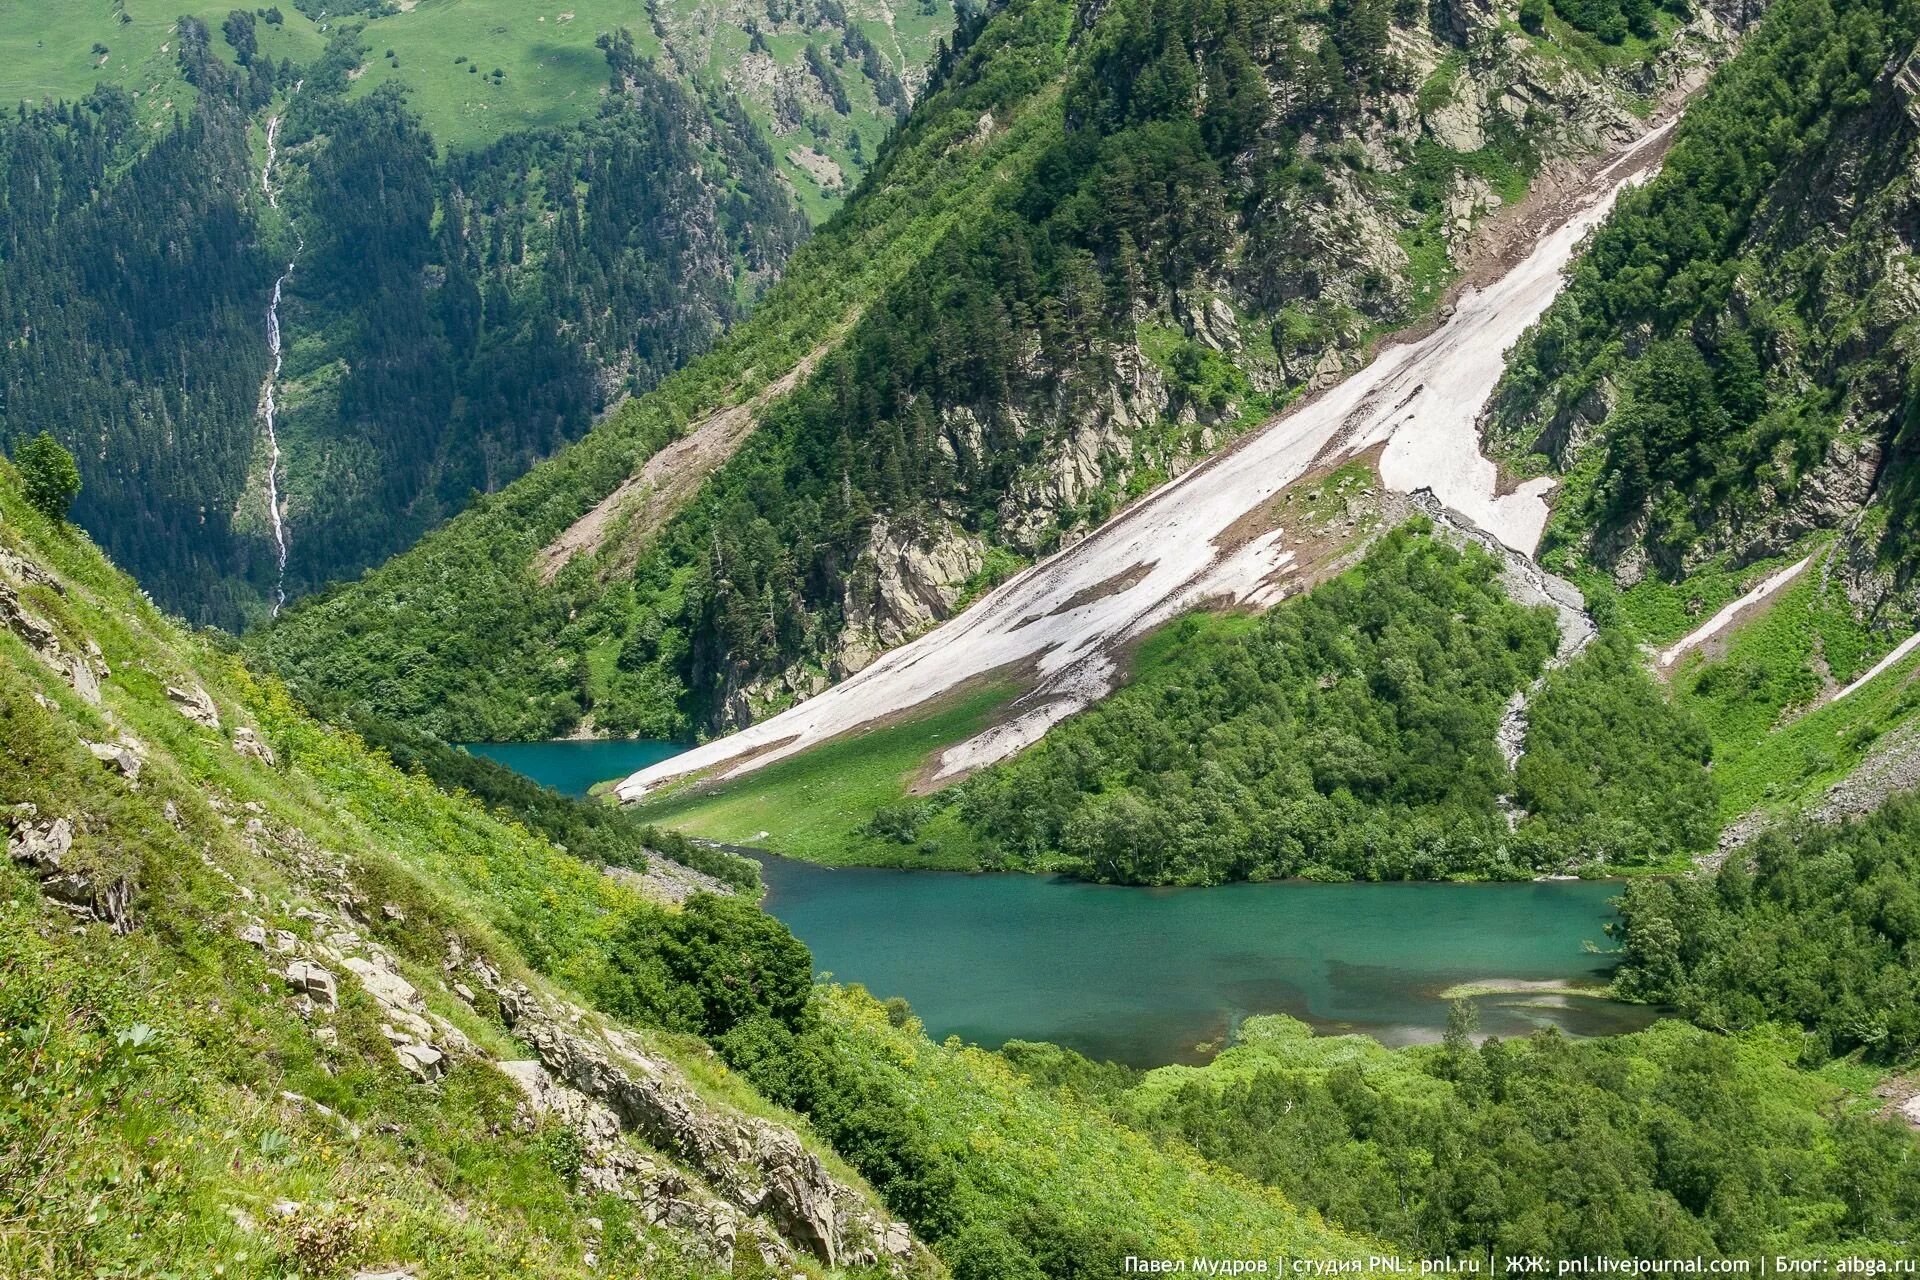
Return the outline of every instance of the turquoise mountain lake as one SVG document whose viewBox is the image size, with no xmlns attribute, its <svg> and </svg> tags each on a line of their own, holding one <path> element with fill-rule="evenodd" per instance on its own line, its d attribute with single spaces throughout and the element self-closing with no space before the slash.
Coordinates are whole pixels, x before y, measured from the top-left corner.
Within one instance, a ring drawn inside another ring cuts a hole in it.
<svg viewBox="0 0 1920 1280">
<path fill-rule="evenodd" d="M 687 750 L 686 744 L 640 739 L 626 740 L 567 740 L 519 743 L 461 743 L 468 752 L 493 760 L 541 784 L 568 795 L 584 798 L 595 783 L 618 779 Z"/>
<path fill-rule="evenodd" d="M 1444 990 L 1463 983 L 1603 981 L 1610 961 L 1601 954 L 1619 885 L 1602 882 L 1325 885 L 1295 882 L 1188 889 L 1146 889 L 1085 884 L 1060 877 L 837 868 L 763 857 L 768 908 L 811 948 L 817 969 L 885 996 L 904 996 L 935 1039 L 952 1035 L 993 1048 L 1011 1039 L 1050 1040 L 1094 1056 L 1144 1066 L 1203 1059 L 1246 1015 L 1289 1013 L 1326 1032 L 1362 1032 L 1392 1044 L 1438 1040 L 1448 1016 Z M 565 742 L 471 748 L 573 795 L 680 750 L 669 743 Z M 1476 996 L 1482 1031 L 1508 1037 L 1552 1025 L 1574 1034 L 1607 1034 L 1636 1029 L 1655 1016 L 1649 1009 L 1579 996 L 1513 993 Z"/>
</svg>

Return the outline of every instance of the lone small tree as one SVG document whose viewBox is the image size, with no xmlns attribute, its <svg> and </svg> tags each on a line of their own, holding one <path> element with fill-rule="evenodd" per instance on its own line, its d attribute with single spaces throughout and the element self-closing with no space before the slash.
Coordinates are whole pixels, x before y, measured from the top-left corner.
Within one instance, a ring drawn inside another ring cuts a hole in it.
<svg viewBox="0 0 1920 1280">
<path fill-rule="evenodd" d="M 13 462 L 21 477 L 25 495 L 29 503 L 51 520 L 62 523 L 81 486 L 81 479 L 73 455 L 48 433 L 43 431 L 14 450 Z"/>
</svg>

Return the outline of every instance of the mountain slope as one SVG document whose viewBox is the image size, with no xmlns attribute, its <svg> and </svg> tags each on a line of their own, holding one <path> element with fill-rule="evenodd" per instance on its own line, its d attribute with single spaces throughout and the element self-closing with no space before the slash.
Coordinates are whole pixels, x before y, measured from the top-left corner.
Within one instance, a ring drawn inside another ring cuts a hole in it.
<svg viewBox="0 0 1920 1280">
<path fill-rule="evenodd" d="M 942 1262 L 986 1247 L 1017 1263 L 1029 1223 L 1057 1221 L 1063 1265 L 1132 1249 L 1241 1248 L 1348 1258 L 1368 1250 L 1282 1201 L 1016 1079 L 990 1054 L 934 1045 L 860 992 L 813 988 L 806 950 L 747 901 L 706 896 L 669 911 L 515 823 L 435 788 L 304 715 L 275 683 L 254 677 L 216 636 L 180 631 L 73 530 L 51 527 L 21 499 L 17 475 L 0 465 L 0 785 L 9 856 L 0 865 L 0 1082 L 0 1271 L 61 1277 L 184 1263 L 238 1277 L 402 1269 L 415 1276 L 584 1275 L 638 1267 L 650 1275 L 943 1275 Z"/>
<path fill-rule="evenodd" d="M 1769 22 L 1677 144 L 1662 180 L 1628 198 L 1576 270 L 1567 291 L 1518 350 L 1485 427 L 1491 444 L 1519 471 L 1560 475 L 1565 486 L 1543 544 L 1543 561 L 1576 578 L 1597 608 L 1658 653 L 1657 667 L 1713 735 L 1726 816 L 1743 839 L 1768 815 L 1814 807 L 1830 814 L 1860 812 L 1914 780 L 1903 753 L 1914 713 L 1909 656 L 1916 623 L 1911 374 L 1920 303 L 1913 286 L 1920 136 L 1907 72 L 1920 21 L 1909 4 L 1792 4 Z M 1857 788 L 1844 779 L 1868 763 Z"/>
<path fill-rule="evenodd" d="M 0 207 L 0 307 L 25 339 L 0 351 L 0 442 L 18 442 L 48 425 L 79 455 L 87 482 L 79 516 L 173 609 L 236 630 L 281 602 L 376 563 L 585 431 L 597 415 L 695 356 L 741 317 L 805 233 L 807 216 L 826 217 L 905 109 L 951 15 L 938 5 L 897 22 L 884 3 L 731 16 L 721 32 L 665 5 L 649 11 L 699 58 L 663 44 L 644 11 L 606 3 L 540 12 L 485 0 L 446 0 L 426 5 L 210 11 L 152 23 L 141 5 L 101 4 L 53 26 L 25 5 L 0 8 L 0 32 L 22 55 L 0 73 L 0 94 L 65 91 L 0 128 L 0 161 L 11 196 Z M 178 205 L 155 196 L 167 186 L 193 193 Z"/>
<path fill-rule="evenodd" d="M 845 212 L 716 362 L 713 383 L 688 382 L 638 403 L 485 512 L 262 636 L 260 644 L 290 675 L 454 736 L 533 736 L 579 725 L 659 734 L 740 726 L 856 671 L 1031 558 L 1066 544 L 1287 401 L 1335 381 L 1375 333 L 1423 313 L 1472 254 L 1476 224 L 1529 186 L 1566 181 L 1572 160 L 1639 134 L 1650 97 L 1696 83 L 1733 34 L 1711 11 L 1647 15 L 1647 33 L 1610 44 L 1552 17 L 1535 37 L 1502 10 L 1469 6 L 1428 15 L 1381 6 L 1252 4 L 1226 10 L 1142 1 L 1080 14 L 1033 2 L 991 16 Z M 658 506 L 622 488 L 656 451 L 741 406 L 819 349 L 818 363 L 781 398 L 753 409 L 697 498 L 674 491 Z M 930 192 L 969 208 L 968 221 L 901 223 L 901 204 Z M 852 275 L 861 311 L 805 308 L 803 298 Z M 885 261 L 916 265 L 898 277 L 869 271 L 877 243 Z M 974 147 L 1003 157 L 996 165 L 956 165 Z M 458 559 L 462 599 L 442 587 Z"/>
<path fill-rule="evenodd" d="M 1915 334 L 1911 283 L 1915 123 L 1899 76 L 1919 30 L 1913 11 L 1872 2 L 1778 8 L 1680 123 L 1668 164 L 1616 210 L 1575 263 L 1566 290 L 1514 350 L 1488 414 L 1449 437 L 1436 410 L 1420 406 L 1419 391 L 1437 386 L 1457 395 L 1460 350 L 1401 382 L 1357 380 L 1366 413 L 1415 406 L 1380 461 L 1388 486 L 1431 485 L 1487 529 L 1525 550 L 1544 526 L 1542 561 L 1578 584 L 1614 651 L 1644 645 L 1644 665 L 1668 687 L 1659 699 L 1629 660 L 1589 691 L 1600 695 L 1566 725 L 1553 726 L 1547 699 L 1521 700 L 1513 794 L 1533 815 L 1466 845 L 1403 821 L 1397 838 L 1448 851 L 1447 866 L 1482 868 L 1494 849 L 1533 864 L 1711 855 L 1719 826 L 1745 840 L 1769 819 L 1810 807 L 1831 818 L 1871 810 L 1889 793 L 1915 785 L 1913 558 L 1905 516 L 1912 392 L 1902 359 Z M 1205 663 L 1089 715 L 1049 748 L 960 789 L 888 810 L 863 833 L 865 813 L 843 817 L 839 856 L 876 849 L 905 859 L 937 846 L 946 855 L 1067 867 L 1104 877 L 1209 877 L 1216 854 L 1238 861 L 1242 874 L 1313 865 L 1279 842 L 1260 843 L 1277 825 L 1247 825 L 1242 787 L 1270 787 L 1283 775 L 1246 769 L 1232 751 L 1237 721 L 1210 718 Z M 1085 699 L 1031 620 L 1058 613 L 1076 645 L 1099 616 L 1058 601 L 1105 580 L 1144 590 L 1121 570 L 1148 549 L 1186 541 L 1204 472 L 1149 525 L 1123 520 L 882 667 L 790 715 L 629 780 L 630 799 L 699 770 L 709 781 L 652 802 L 648 812 L 714 835 L 732 778 L 906 704 L 985 652 L 982 636 L 1025 637 L 1020 652 L 1047 654 L 1040 692 L 1013 719 L 908 770 L 898 787 L 923 788 L 1012 749 Z M 1590 791 L 1663 774 L 1641 751 L 1664 738 L 1628 707 L 1645 706 L 1688 726 L 1675 759 L 1710 760 L 1712 773 L 1659 786 L 1695 811 L 1684 822 L 1658 815 L 1657 795 L 1590 804 Z M 1382 770 L 1356 787 L 1318 776 L 1306 802 L 1330 805 L 1408 785 L 1418 770 Z M 1488 462 L 1477 497 L 1459 505 L 1449 492 L 1481 440 L 1510 467 L 1498 484 Z M 1191 769 L 1154 774 L 1170 725 L 1189 725 L 1189 758 L 1212 772 L 1196 789 Z M 1555 828 L 1544 863 L 1522 853 L 1529 824 L 1550 808 L 1575 818 Z M 1292 478 L 1273 474 L 1277 453 L 1242 451 L 1243 484 Z M 1324 519 L 1272 518 L 1310 547 Z M 1128 730 L 1126 717 L 1160 698 L 1145 727 Z M 1271 567 L 1310 582 L 1314 562 Z M 1131 825 L 1100 820 L 1134 801 Z"/>
</svg>

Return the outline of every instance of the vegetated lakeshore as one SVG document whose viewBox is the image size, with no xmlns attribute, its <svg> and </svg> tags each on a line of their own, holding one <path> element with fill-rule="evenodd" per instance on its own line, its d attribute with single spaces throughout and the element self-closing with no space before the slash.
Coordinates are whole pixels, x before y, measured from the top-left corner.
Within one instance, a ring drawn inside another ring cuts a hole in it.
<svg viewBox="0 0 1920 1280">
<path fill-rule="evenodd" d="M 1603 954 L 1615 883 L 1321 885 L 1294 881 L 1174 890 L 1121 889 L 1052 876 L 976 875 L 862 867 L 831 868 L 765 855 L 766 907 L 811 948 L 816 968 L 885 996 L 904 996 L 932 1034 L 996 1047 L 1010 1040 L 1050 1040 L 1092 1057 L 1141 1066 L 1204 1059 L 1249 1016 L 1283 1011 L 1325 1032 L 1361 1031 L 1391 1045 L 1440 1040 L 1453 994 L 1474 1000 L 1483 1032 L 1507 1037 L 1550 1025 L 1577 1035 L 1614 1034 L 1647 1026 L 1655 1011 L 1602 998 L 1611 962 Z M 555 789 L 579 796 L 641 755 L 661 759 L 682 748 L 667 743 L 627 740 L 467 746 Z"/>
</svg>

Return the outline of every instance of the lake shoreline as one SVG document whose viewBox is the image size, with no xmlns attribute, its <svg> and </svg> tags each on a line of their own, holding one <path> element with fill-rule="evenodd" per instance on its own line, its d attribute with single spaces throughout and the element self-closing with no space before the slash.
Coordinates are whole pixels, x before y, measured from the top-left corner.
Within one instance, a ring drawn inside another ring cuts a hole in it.
<svg viewBox="0 0 1920 1280">
<path fill-rule="evenodd" d="M 1614 1034 L 1647 1026 L 1658 1012 L 1608 997 L 1616 958 L 1601 951 L 1624 881 L 1535 878 L 1495 881 L 1329 881 L 1293 879 L 1200 886 L 1111 884 L 1080 880 L 1065 872 L 829 864 L 782 855 L 754 841 L 699 840 L 705 846 L 752 858 L 761 870 L 763 906 L 807 945 L 823 978 L 906 999 L 931 1034 L 994 1049 L 1012 1040 L 1050 1041 L 1092 1058 L 1142 1067 L 1209 1061 L 1247 1018 L 1283 1013 L 1326 1035 L 1361 1034 L 1390 1046 L 1439 1041 L 1455 998 L 1474 1005 L 1483 1035 L 1522 1036 L 1547 1027 L 1574 1036 Z M 583 797 L 637 754 L 674 752 L 678 744 L 607 740 L 540 744 L 475 744 L 468 748 L 558 790 Z"/>
</svg>

